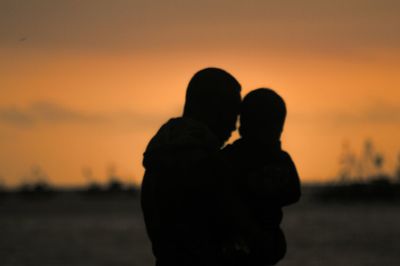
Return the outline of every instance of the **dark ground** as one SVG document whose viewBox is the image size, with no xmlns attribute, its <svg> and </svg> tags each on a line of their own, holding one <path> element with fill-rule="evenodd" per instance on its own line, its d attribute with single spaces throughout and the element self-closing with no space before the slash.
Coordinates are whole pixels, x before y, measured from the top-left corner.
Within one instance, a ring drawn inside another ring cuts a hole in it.
<svg viewBox="0 0 400 266">
<path fill-rule="evenodd" d="M 0 200 L 0 266 L 23 265 L 75 266 L 128 265 L 149 266 L 153 265 L 149 243 L 146 236 L 138 201 L 129 197 L 101 199 L 83 199 L 76 195 L 63 195 L 50 200 L 24 200 L 13 197 Z M 302 202 L 285 210 L 283 227 L 288 241 L 288 254 L 279 265 L 284 266 L 304 265 L 309 266 L 315 265 L 332 266 L 342 265 L 361 266 L 375 266 L 379 265 L 392 266 L 400 266 L 400 205 L 393 203 L 343 203 L 339 204 L 327 203 L 315 203 L 304 200 Z"/>
</svg>

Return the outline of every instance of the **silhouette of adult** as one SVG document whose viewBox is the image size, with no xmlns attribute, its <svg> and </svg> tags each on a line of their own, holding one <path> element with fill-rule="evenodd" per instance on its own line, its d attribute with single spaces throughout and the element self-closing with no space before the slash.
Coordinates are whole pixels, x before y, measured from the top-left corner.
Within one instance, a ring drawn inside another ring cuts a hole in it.
<svg viewBox="0 0 400 266">
<path fill-rule="evenodd" d="M 163 125 L 149 143 L 145 152 L 143 163 L 145 170 L 142 186 L 141 203 L 148 235 L 152 243 L 152 247 L 157 266 L 191 266 L 216 265 L 221 246 L 221 225 L 219 204 L 220 198 L 221 178 L 224 168 L 223 162 L 219 159 L 221 147 L 236 127 L 236 122 L 241 100 L 240 95 L 241 86 L 235 78 L 224 70 L 216 68 L 206 68 L 196 73 L 190 81 L 187 89 L 184 110 L 181 117 L 171 119 Z"/>
</svg>

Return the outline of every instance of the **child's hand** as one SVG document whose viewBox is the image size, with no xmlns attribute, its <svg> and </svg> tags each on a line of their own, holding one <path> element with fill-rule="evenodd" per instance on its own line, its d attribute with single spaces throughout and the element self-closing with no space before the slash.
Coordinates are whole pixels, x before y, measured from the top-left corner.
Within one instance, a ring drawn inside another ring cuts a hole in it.
<svg viewBox="0 0 400 266">
<path fill-rule="evenodd" d="M 223 253 L 228 254 L 249 254 L 250 252 L 250 251 L 249 247 L 245 244 L 243 240 L 235 240 L 237 241 L 227 244 L 226 243 L 223 247 Z"/>
<path fill-rule="evenodd" d="M 237 241 L 236 243 L 235 241 L 234 247 L 236 251 L 241 253 L 248 254 L 250 253 L 250 249 L 249 248 L 244 242 L 245 241 Z"/>
</svg>

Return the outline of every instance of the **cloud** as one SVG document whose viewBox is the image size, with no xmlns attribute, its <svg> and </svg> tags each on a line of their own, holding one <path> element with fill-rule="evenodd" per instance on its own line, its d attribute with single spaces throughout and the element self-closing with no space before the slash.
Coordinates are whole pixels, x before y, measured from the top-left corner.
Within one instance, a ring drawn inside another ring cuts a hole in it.
<svg viewBox="0 0 400 266">
<path fill-rule="evenodd" d="M 31 116 L 28 114 L 14 107 L 11 107 L 7 108 L 0 108 L 0 121 L 1 123 L 12 124 L 18 126 L 29 126 L 33 124 L 33 120 Z"/>
<path fill-rule="evenodd" d="M 400 105 L 396 105 L 382 102 L 380 103 L 375 103 L 360 109 L 347 111 L 343 110 L 335 110 L 319 112 L 318 114 L 304 113 L 294 113 L 292 116 L 289 112 L 289 117 L 295 124 L 306 124 L 344 126 L 348 127 L 358 125 L 400 125 Z"/>
<path fill-rule="evenodd" d="M 383 105 L 381 104 L 377 104 L 373 106 L 372 106 L 364 111 L 362 118 L 363 119 L 370 122 L 377 123 L 393 123 L 400 124 L 400 105 L 391 105 L 387 104 Z"/>
<path fill-rule="evenodd" d="M 374 104 L 362 109 L 357 112 L 340 112 L 334 113 L 330 115 L 330 119 L 336 124 L 341 125 L 364 124 L 372 124 L 376 125 L 389 124 L 400 124 L 400 106 L 385 104 L 379 103 L 381 104 Z"/>
<path fill-rule="evenodd" d="M 28 111 L 30 114 L 38 120 L 49 123 L 102 123 L 107 122 L 108 118 L 106 114 L 90 114 L 79 111 L 74 110 L 52 103 L 42 102 L 32 104 L 32 105 Z"/>
<path fill-rule="evenodd" d="M 23 128 L 30 128 L 41 125 L 77 125 L 90 127 L 97 126 L 102 126 L 111 128 L 140 129 L 155 129 L 168 119 L 168 114 L 144 113 L 130 111 L 90 112 L 72 109 L 55 103 L 45 102 L 36 102 L 26 108 L 8 107 L 0 107 L 0 124 Z M 344 111 L 346 110 L 337 110 L 309 113 L 289 113 L 288 117 L 291 123 L 307 125 L 328 126 L 328 125 L 349 127 L 359 125 L 400 125 L 400 106 L 383 102 L 372 104 L 358 110 Z"/>
<path fill-rule="evenodd" d="M 152 128 L 159 125 L 165 118 L 163 115 L 142 113 L 130 111 L 100 112 L 86 112 L 72 109 L 58 104 L 47 102 L 36 102 L 26 108 L 8 107 L 0 107 L 0 124 L 3 124 L 18 127 L 30 128 L 39 125 L 48 125 L 69 124 L 87 126 L 103 126 L 133 128 Z"/>
</svg>

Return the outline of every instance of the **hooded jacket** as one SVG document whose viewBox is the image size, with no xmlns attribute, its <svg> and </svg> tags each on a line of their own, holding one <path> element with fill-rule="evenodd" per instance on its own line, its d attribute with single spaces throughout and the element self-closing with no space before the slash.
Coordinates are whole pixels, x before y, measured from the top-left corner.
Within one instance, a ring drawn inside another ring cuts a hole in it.
<svg viewBox="0 0 400 266">
<path fill-rule="evenodd" d="M 172 119 L 162 126 L 149 143 L 144 154 L 143 164 L 145 168 L 145 173 L 142 184 L 141 201 L 147 232 L 152 243 L 153 252 L 157 260 L 158 265 L 214 265 L 209 261 L 214 261 L 218 249 L 219 241 L 219 195 L 218 191 L 221 173 L 224 167 L 219 155 L 219 143 L 217 138 L 204 124 L 188 118 L 183 117 Z"/>
<path fill-rule="evenodd" d="M 231 145 L 224 148 L 223 153 L 235 167 L 235 175 L 232 176 L 232 181 L 236 189 L 238 199 L 248 211 L 247 214 L 252 222 L 251 226 L 255 231 L 259 229 L 259 234 L 244 235 L 240 236 L 245 239 L 250 250 L 245 259 L 246 261 L 245 265 L 273 265 L 283 258 L 286 252 L 286 243 L 284 235 L 280 227 L 283 215 L 282 211 L 282 207 L 292 204 L 298 201 L 301 193 L 300 188 L 300 180 L 295 166 L 289 154 L 281 149 L 281 145 L 279 141 L 268 143 L 260 143 L 245 138 L 241 138 Z"/>
</svg>

